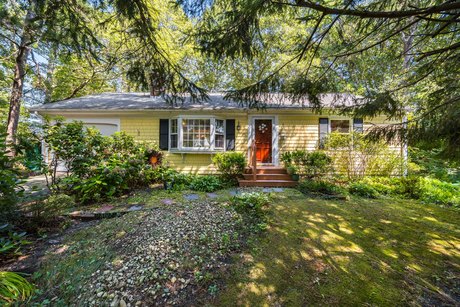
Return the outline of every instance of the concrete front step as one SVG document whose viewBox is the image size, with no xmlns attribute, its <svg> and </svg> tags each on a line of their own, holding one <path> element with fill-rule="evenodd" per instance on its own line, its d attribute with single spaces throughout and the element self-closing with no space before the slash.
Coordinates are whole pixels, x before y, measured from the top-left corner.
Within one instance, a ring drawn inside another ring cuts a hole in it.
<svg viewBox="0 0 460 307">
<path fill-rule="evenodd" d="M 297 182 L 292 180 L 255 180 L 257 181 L 249 180 L 239 180 L 239 186 L 242 187 L 295 187 L 297 184 Z"/>
<path fill-rule="evenodd" d="M 266 174 L 256 174 L 256 180 L 284 180 L 288 181 L 292 180 L 292 177 L 290 175 L 286 174 L 273 174 L 270 173 Z M 253 180 L 253 174 L 251 173 L 247 174 L 244 174 L 244 179 L 249 180 Z"/>
</svg>

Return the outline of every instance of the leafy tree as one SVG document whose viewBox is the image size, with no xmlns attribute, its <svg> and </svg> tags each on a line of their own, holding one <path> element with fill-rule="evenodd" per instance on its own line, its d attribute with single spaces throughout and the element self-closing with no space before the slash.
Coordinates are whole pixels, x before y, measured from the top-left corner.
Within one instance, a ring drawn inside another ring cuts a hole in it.
<svg viewBox="0 0 460 307">
<path fill-rule="evenodd" d="M 118 43 L 119 48 L 126 47 L 131 53 L 122 53 L 126 60 L 134 53 L 141 54 L 157 66 L 155 73 L 155 81 L 162 80 L 165 91 L 174 99 L 183 97 L 185 93 L 189 93 L 193 99 L 206 99 L 206 93 L 192 82 L 186 79 L 170 51 L 165 46 L 158 29 L 160 20 L 157 8 L 162 2 L 155 2 L 144 0 L 123 1 L 119 0 L 88 1 L 80 0 L 70 2 L 53 0 L 36 0 L 20 1 L 0 1 L 0 41 L 2 46 L 0 52 L 8 56 L 2 59 L 1 72 L 11 75 L 8 118 L 6 127 L 7 141 L 10 145 L 16 143 L 16 134 L 18 126 L 21 103 L 24 95 L 24 85 L 29 81 L 43 82 L 46 90 L 45 95 L 48 100 L 52 100 L 50 92 L 53 82 L 52 78 L 43 79 L 40 69 L 39 50 L 49 55 L 48 70 L 54 71 L 53 65 L 58 57 L 68 54 L 67 61 L 75 61 L 75 57 L 86 60 L 86 64 L 81 67 L 87 71 L 81 77 L 89 71 L 90 78 L 79 80 L 70 79 L 70 83 L 76 85 L 75 89 L 65 91 L 69 96 L 58 94 L 59 99 L 75 95 L 75 90 L 94 82 L 100 66 L 110 71 L 114 66 L 119 49 L 112 44 L 110 52 L 106 52 L 107 42 Z M 115 39 L 109 38 L 104 30 L 110 30 Z M 27 76 L 36 76 L 28 81 Z M 12 147 L 11 154 L 15 153 Z"/>
<path fill-rule="evenodd" d="M 291 12 L 297 17 L 287 21 L 300 29 L 306 29 L 308 34 L 302 36 L 302 42 L 292 46 L 290 59 L 279 65 L 268 74 L 251 84 L 230 92 L 227 97 L 256 107 L 273 98 L 272 92 L 281 92 L 296 103 L 306 102 L 306 97 L 315 109 L 321 109 L 319 95 L 326 92 L 348 90 L 364 96 L 356 99 L 352 107 L 336 104 L 343 112 L 359 116 L 371 116 L 384 113 L 391 118 L 402 118 L 407 107 L 412 107 L 413 115 L 404 124 L 374 129 L 373 135 L 379 137 L 383 135 L 392 139 L 439 139 L 446 155 L 460 157 L 459 83 L 458 74 L 460 70 L 459 51 L 459 17 L 460 3 L 456 1 L 433 1 L 429 0 L 409 1 L 384 0 L 362 1 L 355 0 L 341 1 L 280 1 L 276 2 L 263 0 L 243 1 L 211 1 L 203 0 L 193 2 L 183 1 L 189 10 L 202 16 L 199 30 L 196 34 L 202 50 L 217 58 L 224 56 L 232 58 L 242 56 L 252 59 L 258 55 L 261 49 L 272 48 L 270 44 L 265 44 L 261 22 L 265 18 Z M 283 71 L 292 62 L 302 68 L 295 78 L 283 78 Z"/>
</svg>

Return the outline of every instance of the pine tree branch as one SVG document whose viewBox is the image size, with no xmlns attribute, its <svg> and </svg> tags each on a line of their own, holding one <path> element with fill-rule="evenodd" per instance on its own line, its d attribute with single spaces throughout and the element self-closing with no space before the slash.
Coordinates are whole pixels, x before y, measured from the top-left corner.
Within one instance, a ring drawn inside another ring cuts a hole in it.
<svg viewBox="0 0 460 307">
<path fill-rule="evenodd" d="M 407 17 L 424 15 L 447 12 L 448 11 L 452 11 L 460 9 L 460 2 L 457 1 L 453 2 L 448 1 L 442 4 L 428 7 L 409 10 L 395 11 L 381 11 L 361 10 L 347 9 L 333 8 L 325 6 L 305 0 L 298 0 L 295 4 L 291 3 L 273 1 L 273 3 L 285 5 L 309 8 L 323 13 L 329 15 L 335 15 L 354 16 L 364 18 L 398 18 L 396 19 Z"/>
</svg>

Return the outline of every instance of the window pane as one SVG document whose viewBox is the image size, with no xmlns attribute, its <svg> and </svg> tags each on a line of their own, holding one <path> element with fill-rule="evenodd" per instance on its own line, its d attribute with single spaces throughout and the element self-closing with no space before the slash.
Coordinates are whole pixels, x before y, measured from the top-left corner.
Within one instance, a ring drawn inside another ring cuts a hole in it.
<svg viewBox="0 0 460 307">
<path fill-rule="evenodd" d="M 215 148 L 224 148 L 224 135 L 217 135 L 216 133 L 215 138 Z"/>
<path fill-rule="evenodd" d="M 331 132 L 348 133 L 349 133 L 350 125 L 350 121 L 348 120 L 331 120 Z"/>
<path fill-rule="evenodd" d="M 172 121 L 171 119 L 171 133 L 175 133 L 173 134 L 177 133 L 177 119 L 173 119 Z"/>
<path fill-rule="evenodd" d="M 224 132 L 224 120 L 216 120 L 216 133 L 223 134 Z"/>
<path fill-rule="evenodd" d="M 173 135 L 171 135 L 171 148 L 177 148 L 178 143 L 177 134 Z"/>
<path fill-rule="evenodd" d="M 183 147 L 193 148 L 197 148 L 210 147 L 211 132 L 210 127 L 210 119 L 184 119 L 183 122 Z"/>
</svg>

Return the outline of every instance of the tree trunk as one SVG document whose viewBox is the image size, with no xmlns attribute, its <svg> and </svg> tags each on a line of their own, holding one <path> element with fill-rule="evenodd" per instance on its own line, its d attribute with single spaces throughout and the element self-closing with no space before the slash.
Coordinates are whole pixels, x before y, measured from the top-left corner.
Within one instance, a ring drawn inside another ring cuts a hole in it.
<svg viewBox="0 0 460 307">
<path fill-rule="evenodd" d="M 8 119 L 7 126 L 7 134 L 6 141 L 8 148 L 10 156 L 15 156 L 15 151 L 14 146 L 16 142 L 16 134 L 19 121 L 20 110 L 25 76 L 25 70 L 27 59 L 29 52 L 29 48 L 25 46 L 20 46 L 15 61 L 15 69 L 11 95 L 10 100 Z"/>
<path fill-rule="evenodd" d="M 6 142 L 8 155 L 12 157 L 16 156 L 15 148 L 16 140 L 16 136 L 19 120 L 21 103 L 23 96 L 23 90 L 26 71 L 27 60 L 30 52 L 30 45 L 32 41 L 31 34 L 31 22 L 34 16 L 35 1 L 31 1 L 31 5 L 24 21 L 23 31 L 20 44 L 19 44 L 15 59 L 14 78 L 11 92 L 6 134 Z"/>
</svg>

